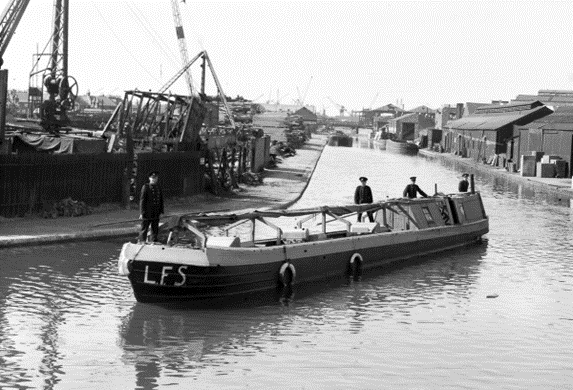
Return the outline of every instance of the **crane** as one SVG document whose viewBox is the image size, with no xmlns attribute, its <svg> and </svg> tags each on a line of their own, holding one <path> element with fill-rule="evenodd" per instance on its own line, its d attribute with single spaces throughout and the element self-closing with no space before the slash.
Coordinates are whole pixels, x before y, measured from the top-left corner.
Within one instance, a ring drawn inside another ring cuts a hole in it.
<svg viewBox="0 0 573 390">
<path fill-rule="evenodd" d="M 13 0 L 7 4 L 0 19 L 0 68 L 3 64 L 3 55 L 12 37 L 13 36 L 21 18 L 28 6 L 29 0 Z"/>
<path fill-rule="evenodd" d="M 3 64 L 3 56 L 13 35 L 30 0 L 11 0 L 6 6 L 2 13 L 0 20 L 0 69 Z M 6 97 L 8 86 L 8 70 L 0 70 L 0 83 L 2 86 L 0 93 L 0 145 L 4 142 L 6 111 Z"/>
<path fill-rule="evenodd" d="M 338 103 L 334 102 L 331 98 L 327 96 L 326 98 L 333 104 L 339 108 L 340 116 L 344 116 L 344 114 L 347 110 L 344 106 Z"/>
<path fill-rule="evenodd" d="M 52 34 L 42 53 L 37 54 L 37 59 L 30 73 L 29 87 L 29 116 L 32 117 L 36 108 L 39 108 L 40 123 L 44 129 L 51 132 L 56 131 L 61 126 L 69 124 L 69 120 L 67 116 L 67 111 L 73 109 L 78 91 L 77 81 L 73 77 L 68 75 L 68 36 L 69 0 L 54 0 L 53 23 L 53 29 Z M 48 57 L 48 63 L 45 68 L 40 68 L 39 63 L 43 55 Z M 49 96 L 48 100 L 43 101 L 44 93 L 44 87 Z M 37 85 L 37 78 L 41 74 L 41 84 Z M 51 51 L 46 53 L 50 45 Z"/>
<path fill-rule="evenodd" d="M 309 81 L 308 82 L 304 91 L 304 93 L 305 94 L 301 95 L 298 85 L 297 88 L 298 99 L 294 100 L 293 100 L 295 104 L 302 106 L 304 106 L 304 102 L 306 98 L 311 81 L 313 76 L 311 76 Z"/>
<path fill-rule="evenodd" d="M 380 91 L 378 91 L 375 96 L 370 103 L 368 107 L 368 108 L 372 109 L 380 93 Z"/>
<path fill-rule="evenodd" d="M 304 103 L 310 86 L 313 76 L 311 76 L 308 82 L 303 95 L 302 96 L 301 102 L 301 106 L 304 106 Z"/>
<path fill-rule="evenodd" d="M 184 66 L 189 63 L 186 41 L 182 24 L 178 0 L 171 0 L 172 9 L 175 26 L 176 34 L 178 41 L 182 64 Z M 186 83 L 187 83 L 189 94 L 192 95 L 193 93 L 193 86 L 191 73 L 188 67 L 185 72 Z"/>
</svg>

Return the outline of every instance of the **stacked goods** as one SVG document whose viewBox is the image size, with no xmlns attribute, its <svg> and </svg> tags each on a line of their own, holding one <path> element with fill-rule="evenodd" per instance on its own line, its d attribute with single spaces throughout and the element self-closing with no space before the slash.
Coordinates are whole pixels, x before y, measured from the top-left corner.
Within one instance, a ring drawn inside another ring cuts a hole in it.
<svg viewBox="0 0 573 390">
<path fill-rule="evenodd" d="M 286 142 L 285 130 L 287 129 L 287 124 L 286 122 L 288 117 L 287 113 L 281 112 L 267 112 L 253 116 L 253 126 L 260 128 L 274 140 Z"/>
</svg>

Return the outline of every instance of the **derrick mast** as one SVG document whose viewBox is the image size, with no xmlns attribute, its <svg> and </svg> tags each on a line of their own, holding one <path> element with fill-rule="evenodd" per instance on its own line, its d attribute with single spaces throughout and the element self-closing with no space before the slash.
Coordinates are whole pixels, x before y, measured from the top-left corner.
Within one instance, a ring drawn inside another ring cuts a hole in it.
<svg viewBox="0 0 573 390">
<path fill-rule="evenodd" d="M 178 0 L 171 0 L 173 15 L 178 42 L 182 63 L 182 67 L 189 63 L 187 47 L 186 41 L 182 24 Z M 193 87 L 191 73 L 188 68 L 185 72 L 185 76 L 186 82 L 188 87 L 189 95 L 193 95 Z"/>
<path fill-rule="evenodd" d="M 37 54 L 37 58 L 30 75 L 29 102 L 29 116 L 32 117 L 38 108 L 42 126 L 49 131 L 53 131 L 62 126 L 69 124 L 66 112 L 73 109 L 78 90 L 77 80 L 68 75 L 68 36 L 69 0 L 54 0 L 53 29 L 50 39 L 43 52 Z M 49 58 L 47 64 L 43 69 L 39 64 L 41 59 L 45 56 Z M 48 99 L 44 101 L 44 90 L 48 95 Z M 48 46 L 52 49 L 47 54 Z"/>
</svg>

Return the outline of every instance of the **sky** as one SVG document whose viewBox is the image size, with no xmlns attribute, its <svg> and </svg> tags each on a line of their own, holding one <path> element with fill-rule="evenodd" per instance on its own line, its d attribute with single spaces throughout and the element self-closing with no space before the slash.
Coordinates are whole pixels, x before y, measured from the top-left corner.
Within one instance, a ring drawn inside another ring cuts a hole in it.
<svg viewBox="0 0 573 390">
<path fill-rule="evenodd" d="M 346 1 L 187 1 L 179 4 L 189 58 L 203 50 L 207 50 L 226 96 L 241 96 L 263 103 L 269 100 L 291 105 L 297 100 L 314 105 L 318 111 L 334 115 L 342 105 L 350 111 L 399 103 L 407 109 L 422 105 L 437 108 L 445 104 L 513 99 L 519 94 L 536 94 L 539 89 L 573 89 L 573 1 L 384 1 L 368 2 Z M 69 74 L 77 80 L 80 93 L 123 95 L 124 91 L 136 89 L 156 91 L 181 69 L 182 65 L 170 0 L 70 0 Z M 53 0 L 31 0 L 4 56 L 4 69 L 9 69 L 9 89 L 27 89 L 34 53 L 41 52 L 51 37 Z M 183 78 L 170 88 L 173 93 L 187 93 Z M 200 85 L 200 68 L 197 63 L 192 69 L 195 86 Z M 214 84 L 210 78 L 207 83 L 207 93 L 216 93 Z M 8 0 L 0 0 L 3 10 Z"/>
</svg>

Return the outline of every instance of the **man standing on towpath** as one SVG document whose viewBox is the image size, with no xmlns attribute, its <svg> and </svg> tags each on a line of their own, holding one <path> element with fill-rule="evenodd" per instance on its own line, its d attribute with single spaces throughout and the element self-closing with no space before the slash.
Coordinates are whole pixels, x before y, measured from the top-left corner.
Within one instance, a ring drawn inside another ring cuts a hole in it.
<svg viewBox="0 0 573 390">
<path fill-rule="evenodd" d="M 154 171 L 149 173 L 149 183 L 144 184 L 142 187 L 140 197 L 140 210 L 141 228 L 138 239 L 138 243 L 144 243 L 146 239 L 149 227 L 151 227 L 151 242 L 157 242 L 159 226 L 159 218 L 164 212 L 164 204 L 162 191 L 158 183 L 159 172 Z"/>
</svg>

